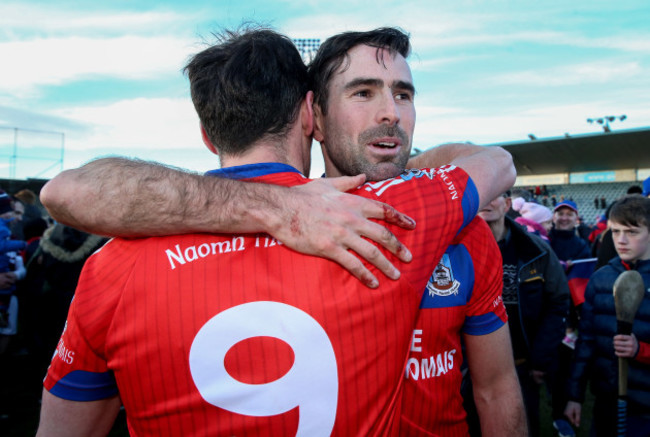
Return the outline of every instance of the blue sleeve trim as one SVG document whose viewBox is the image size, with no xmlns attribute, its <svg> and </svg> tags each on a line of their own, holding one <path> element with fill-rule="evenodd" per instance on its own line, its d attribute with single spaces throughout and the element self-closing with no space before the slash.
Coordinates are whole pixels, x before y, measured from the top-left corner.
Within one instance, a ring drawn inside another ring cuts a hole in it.
<svg viewBox="0 0 650 437">
<path fill-rule="evenodd" d="M 75 370 L 68 374 L 54 385 L 48 392 L 60 398 L 73 401 L 79 401 L 83 402 L 94 401 L 109 398 L 118 394 L 118 389 L 112 372 L 105 372 L 99 373 L 80 370 Z"/>
<path fill-rule="evenodd" d="M 472 179 L 468 177 L 467 183 L 462 200 L 462 205 L 464 216 L 464 221 L 461 230 L 467 226 L 472 220 L 478 212 L 479 202 L 478 192 L 476 187 Z"/>
<path fill-rule="evenodd" d="M 490 312 L 490 313 L 477 316 L 473 316 L 467 317 L 463 327 L 463 333 L 470 335 L 484 335 L 492 333 L 502 327 L 505 323 L 494 313 Z"/>
</svg>

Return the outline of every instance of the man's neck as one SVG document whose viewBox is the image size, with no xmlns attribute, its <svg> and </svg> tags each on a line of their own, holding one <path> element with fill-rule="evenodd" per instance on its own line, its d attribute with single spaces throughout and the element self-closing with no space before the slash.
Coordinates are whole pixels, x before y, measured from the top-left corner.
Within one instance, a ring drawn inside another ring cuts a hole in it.
<svg viewBox="0 0 650 437">
<path fill-rule="evenodd" d="M 505 238 L 507 232 L 507 228 L 505 224 L 505 218 L 500 218 L 502 219 L 491 222 L 487 222 L 488 226 L 489 226 L 496 241 L 499 242 Z"/>
<path fill-rule="evenodd" d="M 221 155 L 221 166 L 222 168 L 239 166 L 244 165 L 270 162 L 287 164 L 292 166 L 302 173 L 305 171 L 304 166 L 299 160 L 292 159 L 284 150 L 285 149 L 271 145 L 256 145 L 243 155 Z"/>
<path fill-rule="evenodd" d="M 308 176 L 310 165 L 311 153 L 311 136 L 304 135 L 301 123 L 297 121 L 291 127 L 282 137 L 272 136 L 266 136 L 254 143 L 247 152 L 241 155 L 221 155 L 221 161 L 222 167 L 229 167 L 267 162 L 283 163 L 294 167 L 304 175 Z"/>
</svg>

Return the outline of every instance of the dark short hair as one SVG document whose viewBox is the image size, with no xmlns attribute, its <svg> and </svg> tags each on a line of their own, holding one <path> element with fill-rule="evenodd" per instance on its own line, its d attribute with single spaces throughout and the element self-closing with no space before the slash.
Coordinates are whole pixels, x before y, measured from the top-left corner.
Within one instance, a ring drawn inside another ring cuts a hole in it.
<svg viewBox="0 0 650 437">
<path fill-rule="evenodd" d="M 308 91 L 308 77 L 306 67 L 296 47 L 289 38 L 270 29 L 252 25 L 247 25 L 237 30 L 227 30 L 215 35 L 218 43 L 194 56 L 184 69 L 190 80 L 192 101 L 209 139 L 221 154 L 242 155 L 255 142 L 270 135 L 280 137 L 285 135 L 298 113 L 300 103 Z"/>
<path fill-rule="evenodd" d="M 314 100 L 319 106 L 323 114 L 327 114 L 328 84 L 335 72 L 347 61 L 349 65 L 348 51 L 359 45 L 366 45 L 377 48 L 377 62 L 383 62 L 383 55 L 380 49 L 387 49 L 391 55 L 400 54 L 406 59 L 410 53 L 411 48 L 408 34 L 397 28 L 380 28 L 365 32 L 345 32 L 329 38 L 321 45 L 309 67 L 309 73 L 311 88 L 314 92 Z"/>
<path fill-rule="evenodd" d="M 616 201 L 609 214 L 609 220 L 628 226 L 632 226 L 639 227 L 644 226 L 650 229 L 650 198 L 644 197 L 638 194 L 631 194 L 633 195 L 628 195 Z"/>
</svg>

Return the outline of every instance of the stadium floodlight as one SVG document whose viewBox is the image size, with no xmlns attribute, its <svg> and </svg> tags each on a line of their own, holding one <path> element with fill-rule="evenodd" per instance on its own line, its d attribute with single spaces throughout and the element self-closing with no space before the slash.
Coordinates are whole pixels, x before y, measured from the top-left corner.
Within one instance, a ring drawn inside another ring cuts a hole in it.
<svg viewBox="0 0 650 437">
<path fill-rule="evenodd" d="M 315 55 L 320 45 L 320 39 L 314 38 L 298 38 L 293 40 L 294 43 L 305 63 L 311 62 Z"/>
<path fill-rule="evenodd" d="M 587 118 L 587 122 L 591 124 L 596 123 L 602 125 L 604 132 L 611 132 L 610 123 L 616 121 L 616 120 L 623 121 L 627 119 L 627 116 L 624 114 L 619 116 L 615 116 L 609 115 L 597 118 Z"/>
</svg>

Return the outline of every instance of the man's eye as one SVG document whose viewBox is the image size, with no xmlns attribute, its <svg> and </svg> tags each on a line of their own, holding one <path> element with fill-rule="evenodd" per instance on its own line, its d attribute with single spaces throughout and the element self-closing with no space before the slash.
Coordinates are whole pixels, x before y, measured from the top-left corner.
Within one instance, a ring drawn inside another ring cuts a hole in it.
<svg viewBox="0 0 650 437">
<path fill-rule="evenodd" d="M 365 90 L 359 90 L 361 91 L 356 91 L 354 94 L 354 96 L 359 97 L 367 97 L 370 95 L 369 91 Z"/>
<path fill-rule="evenodd" d="M 408 93 L 400 93 L 396 95 L 396 99 L 399 100 L 409 101 L 412 100 L 412 96 Z"/>
</svg>

